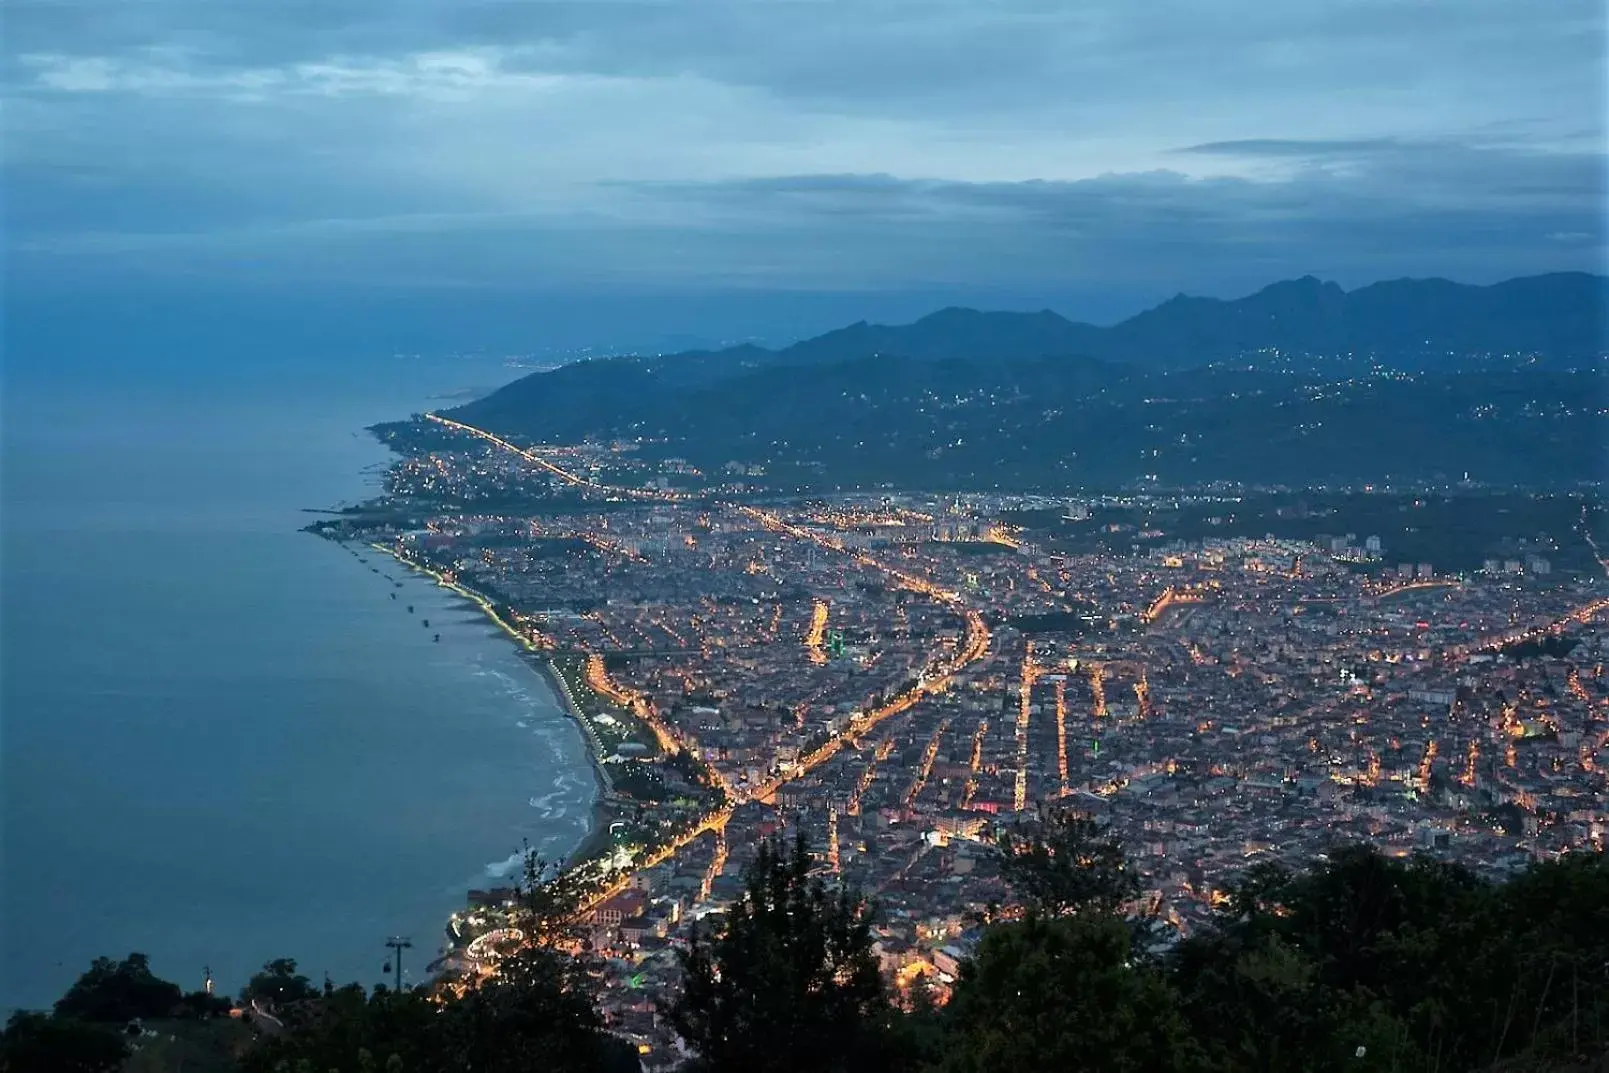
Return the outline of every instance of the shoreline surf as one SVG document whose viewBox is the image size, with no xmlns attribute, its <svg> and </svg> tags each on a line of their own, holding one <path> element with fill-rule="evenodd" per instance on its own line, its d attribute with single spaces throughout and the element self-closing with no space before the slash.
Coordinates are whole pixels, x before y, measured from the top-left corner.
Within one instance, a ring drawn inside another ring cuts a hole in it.
<svg viewBox="0 0 1609 1073">
<path fill-rule="evenodd" d="M 581 713 L 564 679 L 554 668 L 545 654 L 501 616 L 491 602 L 480 594 L 444 576 L 440 571 L 408 560 L 393 549 L 381 543 L 367 543 L 363 545 L 388 556 L 411 572 L 431 578 L 437 587 L 447 590 L 470 605 L 514 642 L 523 663 L 531 669 L 543 683 L 554 704 L 581 733 L 594 784 L 594 793 L 586 832 L 560 863 L 567 868 L 586 857 L 597 836 L 607 812 L 605 800 L 613 791 L 613 783 L 602 763 L 599 744 L 593 729 Z M 336 541 L 343 546 L 350 546 L 351 542 Z"/>
</svg>

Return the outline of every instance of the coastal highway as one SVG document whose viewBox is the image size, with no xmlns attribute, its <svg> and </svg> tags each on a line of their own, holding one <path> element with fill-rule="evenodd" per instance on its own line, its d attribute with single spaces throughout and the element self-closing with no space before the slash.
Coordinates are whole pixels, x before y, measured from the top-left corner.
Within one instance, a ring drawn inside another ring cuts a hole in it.
<svg viewBox="0 0 1609 1073">
<path fill-rule="evenodd" d="M 512 452 L 572 485 L 612 491 L 597 483 L 570 473 L 551 463 L 531 450 L 524 449 L 488 431 L 431 413 L 425 413 L 424 418 L 443 426 L 484 440 L 498 447 Z"/>
<path fill-rule="evenodd" d="M 683 498 L 680 493 L 602 484 L 572 473 L 551 462 L 532 449 L 522 448 L 486 430 L 432 413 L 425 413 L 425 419 L 451 429 L 479 438 L 500 448 L 514 453 L 532 464 L 571 485 L 634 498 L 662 501 L 675 501 Z"/>
</svg>

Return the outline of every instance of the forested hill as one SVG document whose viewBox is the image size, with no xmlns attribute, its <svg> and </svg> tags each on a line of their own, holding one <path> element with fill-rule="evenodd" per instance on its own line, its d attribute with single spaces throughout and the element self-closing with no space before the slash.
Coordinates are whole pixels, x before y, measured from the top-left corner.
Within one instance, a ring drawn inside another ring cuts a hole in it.
<svg viewBox="0 0 1609 1073">
<path fill-rule="evenodd" d="M 1231 301 L 1181 295 L 1108 328 L 1068 320 L 1054 312 L 987 312 L 957 307 L 945 308 L 907 325 L 855 324 L 775 350 L 751 345 L 644 358 L 654 365 L 725 369 L 773 361 L 791 364 L 833 363 L 881 355 L 921 359 L 1003 360 L 1081 356 L 1154 368 L 1188 368 L 1273 351 L 1295 356 L 1372 356 L 1394 366 L 1456 368 L 1460 357 L 1481 354 L 1524 354 L 1576 361 L 1609 351 L 1609 277 L 1580 273 L 1557 273 L 1515 279 L 1489 286 L 1471 286 L 1440 279 L 1403 279 L 1375 283 L 1349 292 L 1311 276 L 1275 283 L 1249 296 Z"/>
<path fill-rule="evenodd" d="M 1597 480 L 1606 441 L 1603 312 L 1609 304 L 1609 278 L 1562 273 L 1481 288 L 1438 281 L 1396 281 L 1348 292 L 1310 278 L 1275 285 L 1235 302 L 1180 297 L 1110 329 L 1077 324 L 1053 315 L 944 310 L 905 327 L 857 324 L 774 352 L 760 348 L 588 361 L 527 377 L 451 413 L 466 422 L 538 442 L 573 442 L 588 438 L 650 439 L 704 466 L 740 461 L 828 484 L 917 483 L 930 487 L 1071 486 L 1155 477 L 1165 482 L 1216 479 L 1277 482 L 1418 479 L 1463 475 L 1494 482 Z"/>
<path fill-rule="evenodd" d="M 1448 356 L 1484 353 L 1538 353 L 1558 358 L 1580 358 L 1605 350 L 1603 310 L 1609 297 L 1609 279 L 1583 274 L 1556 274 L 1514 280 L 1488 287 L 1466 286 L 1439 279 L 1383 281 L 1351 292 L 1309 276 L 1272 285 L 1248 297 L 1230 301 L 1181 295 L 1110 328 L 1068 321 L 1053 312 L 1007 313 L 948 308 L 905 326 L 858 324 L 786 347 L 776 357 L 792 363 L 839 361 L 882 354 L 922 359 L 1005 359 L 1086 356 L 1156 368 L 1186 368 L 1268 351 L 1311 356 L 1368 355 L 1409 367 L 1445 367 Z"/>
</svg>

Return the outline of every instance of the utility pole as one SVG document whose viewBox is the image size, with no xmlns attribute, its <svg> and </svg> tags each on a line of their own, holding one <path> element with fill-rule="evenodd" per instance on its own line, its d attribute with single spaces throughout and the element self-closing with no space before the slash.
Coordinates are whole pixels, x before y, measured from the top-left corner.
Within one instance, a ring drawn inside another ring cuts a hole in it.
<svg viewBox="0 0 1609 1073">
<path fill-rule="evenodd" d="M 393 960 L 395 975 L 395 990 L 400 993 L 402 976 L 402 950 L 411 948 L 412 944 L 410 938 L 399 936 L 393 936 L 388 939 L 385 945 L 393 951 Z"/>
</svg>

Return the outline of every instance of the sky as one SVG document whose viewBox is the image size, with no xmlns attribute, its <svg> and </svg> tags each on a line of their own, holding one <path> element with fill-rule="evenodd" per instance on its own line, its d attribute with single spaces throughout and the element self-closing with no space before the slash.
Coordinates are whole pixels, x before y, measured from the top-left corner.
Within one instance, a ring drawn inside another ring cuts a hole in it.
<svg viewBox="0 0 1609 1073">
<path fill-rule="evenodd" d="M 6 282 L 18 307 L 75 310 L 86 297 L 157 305 L 204 293 L 221 308 L 406 301 L 414 311 L 536 309 L 575 336 L 637 316 L 644 331 L 741 334 L 786 320 L 916 315 L 928 301 L 1039 308 L 1110 320 L 1179 291 L 1230 297 L 1306 272 L 1352 287 L 1383 278 L 1438 275 L 1478 283 L 1551 270 L 1602 270 L 1605 257 L 1605 8 L 1599 0 L 847 0 L 585 0 L 579 3 L 374 0 L 218 4 L 204 0 L 10 0 L 3 11 Z"/>
</svg>

